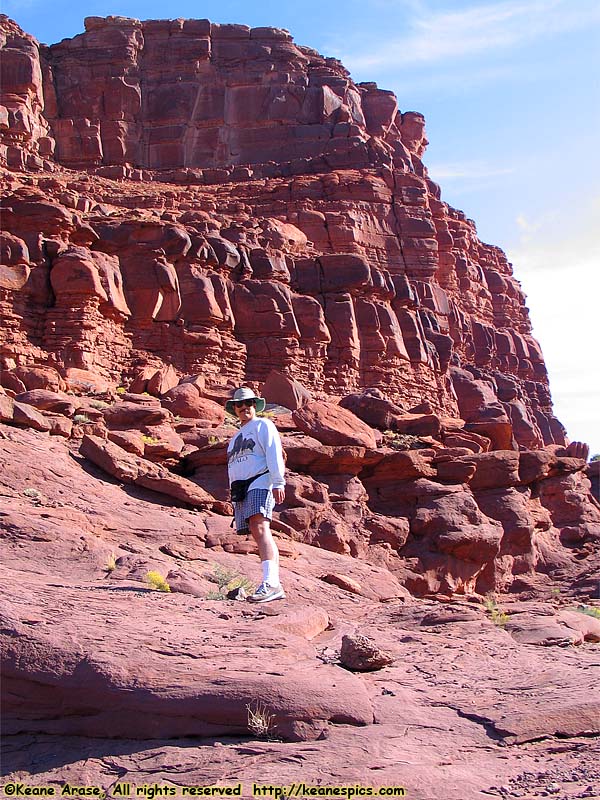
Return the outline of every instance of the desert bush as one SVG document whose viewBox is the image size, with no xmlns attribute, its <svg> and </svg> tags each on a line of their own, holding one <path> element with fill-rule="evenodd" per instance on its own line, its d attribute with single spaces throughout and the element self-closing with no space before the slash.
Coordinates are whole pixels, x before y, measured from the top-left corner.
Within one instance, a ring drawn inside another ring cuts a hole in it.
<svg viewBox="0 0 600 800">
<path fill-rule="evenodd" d="M 269 713 L 267 706 L 262 701 L 258 701 L 253 704 L 247 704 L 246 708 L 248 713 L 248 728 L 253 734 L 259 738 L 270 738 L 274 732 L 275 726 L 274 722 L 275 718 L 273 714 Z"/>
<path fill-rule="evenodd" d="M 206 576 L 208 580 L 218 585 L 217 590 L 208 594 L 206 599 L 219 600 L 227 599 L 227 593 L 236 589 L 242 588 L 249 593 L 254 592 L 254 585 L 245 576 L 241 575 L 234 570 L 230 570 L 219 565 L 215 565 L 212 574 Z"/>
<path fill-rule="evenodd" d="M 508 622 L 510 618 L 508 614 L 504 612 L 498 607 L 495 595 L 491 594 L 486 596 L 484 601 L 484 605 L 490 616 L 490 620 L 498 627 L 504 628 Z"/>
<path fill-rule="evenodd" d="M 600 620 L 600 608 L 598 607 L 583 605 L 579 605 L 576 610 L 579 612 L 595 618 Z"/>
<path fill-rule="evenodd" d="M 110 407 L 110 404 L 104 401 L 100 400 L 92 400 L 88 402 L 90 406 L 91 407 L 97 410 L 101 410 Z"/>
<path fill-rule="evenodd" d="M 154 589 L 158 591 L 165 592 L 171 592 L 171 589 L 166 579 L 157 571 L 149 571 L 146 575 L 146 580 L 150 586 Z"/>
<path fill-rule="evenodd" d="M 43 496 L 41 492 L 37 489 L 33 487 L 28 487 L 23 490 L 23 495 L 28 498 L 36 502 L 40 502 Z"/>
</svg>

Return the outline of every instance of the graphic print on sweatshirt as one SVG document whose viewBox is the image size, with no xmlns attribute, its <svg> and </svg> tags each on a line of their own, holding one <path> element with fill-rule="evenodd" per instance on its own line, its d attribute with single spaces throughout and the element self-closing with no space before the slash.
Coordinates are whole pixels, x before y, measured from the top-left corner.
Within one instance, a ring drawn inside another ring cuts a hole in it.
<svg viewBox="0 0 600 800">
<path fill-rule="evenodd" d="M 253 438 L 249 437 L 246 439 L 241 431 L 234 441 L 233 447 L 232 448 L 228 455 L 228 461 L 231 461 L 246 455 L 250 452 L 253 453 L 256 444 Z"/>
</svg>

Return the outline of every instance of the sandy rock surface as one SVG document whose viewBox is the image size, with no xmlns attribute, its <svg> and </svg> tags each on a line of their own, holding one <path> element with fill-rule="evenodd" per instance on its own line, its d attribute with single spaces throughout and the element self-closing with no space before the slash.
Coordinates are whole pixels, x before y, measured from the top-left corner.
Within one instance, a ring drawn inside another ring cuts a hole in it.
<svg viewBox="0 0 600 800">
<path fill-rule="evenodd" d="M 215 598 L 217 575 L 258 577 L 258 558 L 228 528 L 223 516 L 165 505 L 141 488 L 114 483 L 49 434 L 7 428 L 1 443 L 4 468 L 1 476 L 3 705 L 5 778 L 38 785 L 70 783 L 104 786 L 112 794 L 118 782 L 172 786 L 244 783 L 244 796 L 251 796 L 253 783 L 331 785 L 404 786 L 409 797 L 430 800 L 443 796 L 456 800 L 485 797 L 593 797 L 600 773 L 600 705 L 596 698 L 598 654 L 597 620 L 579 610 L 577 600 L 558 594 L 541 602 L 498 598 L 499 619 L 476 598 L 445 602 L 412 599 L 386 569 L 359 560 L 282 539 L 282 578 L 289 599 L 263 607 Z M 393 661 L 373 672 L 351 672 L 339 662 L 343 636 L 372 643 Z M 267 742 L 251 731 L 247 707 L 265 712 L 272 727 Z M 152 591 L 145 578 L 151 569 L 173 581 L 171 593 Z M 208 548 L 211 532 L 223 543 Z"/>
</svg>

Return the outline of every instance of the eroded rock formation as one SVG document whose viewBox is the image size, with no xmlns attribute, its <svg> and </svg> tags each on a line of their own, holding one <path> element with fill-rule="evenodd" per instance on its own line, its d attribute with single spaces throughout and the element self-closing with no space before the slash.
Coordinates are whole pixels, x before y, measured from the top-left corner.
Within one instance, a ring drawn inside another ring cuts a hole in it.
<svg viewBox="0 0 600 800">
<path fill-rule="evenodd" d="M 522 291 L 502 250 L 479 241 L 473 221 L 444 203 L 423 162 L 427 142 L 422 114 L 400 111 L 395 96 L 371 83 L 355 84 L 340 62 L 295 44 L 287 31 L 187 20 L 86 19 L 86 33 L 46 48 L 1 16 L 0 158 L 2 231 L 0 255 L 0 417 L 3 680 L 9 773 L 36 783 L 114 781 L 142 775 L 178 785 L 227 780 L 233 752 L 237 777 L 249 781 L 258 758 L 273 783 L 298 780 L 403 784 L 414 797 L 466 798 L 563 792 L 565 798 L 583 797 L 599 774 L 590 743 L 599 730 L 592 675 L 600 627 L 596 614 L 600 507 L 590 494 L 584 443 L 569 443 L 552 407 L 543 357 L 531 329 Z M 286 498 L 274 516 L 288 601 L 268 610 L 224 601 L 229 575 L 254 574 L 256 544 L 232 533 L 224 451 L 235 428 L 223 402 L 242 381 L 265 395 L 288 457 Z M 255 736 L 248 708 L 270 720 L 279 742 L 240 744 L 235 737 Z M 180 748 L 181 736 L 229 737 L 224 746 Z M 145 582 L 149 571 L 160 570 L 172 592 L 154 593 Z M 61 737 L 59 763 L 48 759 L 47 735 Z M 102 737 L 155 739 L 155 743 L 102 743 Z M 552 737 L 583 737 L 552 747 Z"/>
<path fill-rule="evenodd" d="M 277 418 L 285 439 L 291 476 L 286 505 L 278 524 L 295 538 L 353 556 L 381 558 L 413 592 L 474 592 L 527 584 L 527 576 L 557 567 L 556 542 L 576 548 L 596 539 L 600 515 L 589 494 L 584 449 L 566 446 L 565 431 L 554 416 L 541 349 L 533 338 L 522 291 L 501 249 L 479 242 L 473 222 L 441 200 L 440 188 L 429 179 L 423 161 L 427 143 L 422 114 L 399 111 L 395 96 L 371 83 L 355 85 L 341 63 L 295 44 L 285 30 L 213 24 L 205 20 L 140 21 L 116 17 L 86 19 L 86 33 L 45 48 L 2 16 L 5 124 L 1 131 L 3 245 L 0 278 L 2 420 L 84 443 L 82 453 L 116 477 L 156 488 L 192 505 L 225 510 L 223 400 L 233 386 L 249 381 L 294 414 Z"/>
<path fill-rule="evenodd" d="M 553 415 L 543 357 L 532 333 L 523 294 L 502 251 L 479 242 L 473 222 L 443 202 L 422 161 L 427 142 L 421 114 L 399 111 L 395 96 L 371 83 L 356 85 L 340 63 L 294 43 L 287 31 L 212 24 L 205 20 L 147 21 L 87 18 L 85 34 L 45 48 L 2 17 L 5 121 L 0 156 L 8 167 L 2 203 L 4 237 L 0 304 L 5 332 L 0 347 L 5 369 L 34 361 L 68 369 L 90 370 L 118 384 L 148 365 L 171 364 L 180 375 L 202 372 L 210 385 L 265 380 L 272 368 L 290 374 L 312 391 L 336 396 L 374 386 L 407 409 L 426 400 L 434 410 L 459 415 L 504 446 L 536 447 L 565 442 L 563 429 Z"/>
</svg>

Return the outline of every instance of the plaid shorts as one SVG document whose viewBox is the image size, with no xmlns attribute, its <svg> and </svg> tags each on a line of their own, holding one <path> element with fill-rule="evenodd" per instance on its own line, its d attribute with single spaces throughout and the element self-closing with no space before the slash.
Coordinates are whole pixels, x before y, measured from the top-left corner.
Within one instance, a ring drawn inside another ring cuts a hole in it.
<svg viewBox="0 0 600 800">
<path fill-rule="evenodd" d="M 260 514 L 265 518 L 271 520 L 275 503 L 272 491 L 269 489 L 250 489 L 244 501 L 235 503 L 234 508 L 236 531 L 239 534 L 249 534 L 248 522 L 248 518 L 256 514 Z"/>
</svg>

